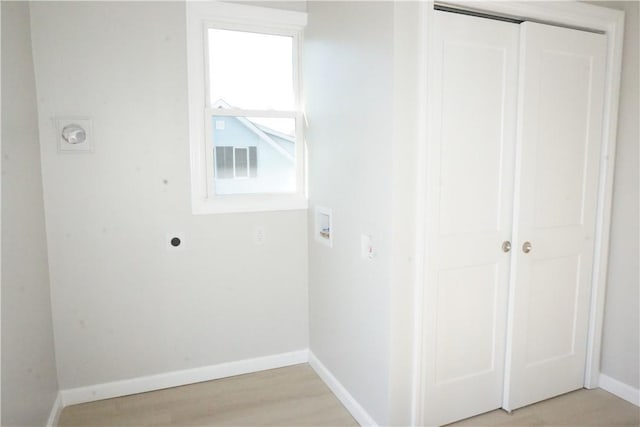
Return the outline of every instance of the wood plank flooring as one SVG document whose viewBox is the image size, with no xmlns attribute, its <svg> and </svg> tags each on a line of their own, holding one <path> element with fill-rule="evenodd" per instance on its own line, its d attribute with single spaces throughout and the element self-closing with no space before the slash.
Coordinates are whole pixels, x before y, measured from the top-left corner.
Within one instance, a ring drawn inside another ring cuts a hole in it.
<svg viewBox="0 0 640 427">
<path fill-rule="evenodd" d="M 356 422 L 308 364 L 299 365 L 151 392 L 65 407 L 57 425 L 63 427 L 71 426 L 132 427 L 155 426 L 342 426 L 358 426 Z"/>
<path fill-rule="evenodd" d="M 294 366 L 163 390 L 71 406 L 63 410 L 58 425 L 62 427 L 81 427 L 208 426 L 315 426 L 340 427 L 357 426 L 356 422 L 308 364 Z M 511 414 L 498 410 L 449 425 L 454 426 L 501 426 L 505 427 L 530 426 L 576 427 L 589 426 L 611 427 L 616 426 L 640 426 L 640 408 L 633 405 L 601 389 L 581 390 L 516 410 Z"/>
<path fill-rule="evenodd" d="M 590 390 L 582 389 L 516 410 L 509 414 L 502 410 L 497 410 L 448 425 L 451 427 L 468 427 L 501 426 L 505 427 L 526 426 L 581 427 L 606 427 L 623 426 L 636 427 L 640 426 L 640 408 L 601 389 L 594 389 Z"/>
</svg>

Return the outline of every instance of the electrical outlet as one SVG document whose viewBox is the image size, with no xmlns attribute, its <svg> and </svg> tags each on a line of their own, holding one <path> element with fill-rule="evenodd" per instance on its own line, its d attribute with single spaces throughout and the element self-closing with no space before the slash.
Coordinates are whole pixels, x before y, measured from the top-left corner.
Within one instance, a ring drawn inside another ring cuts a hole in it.
<svg viewBox="0 0 640 427">
<path fill-rule="evenodd" d="M 256 245 L 264 245 L 265 241 L 265 231 L 264 227 L 260 226 L 259 226 L 255 228 L 254 241 Z"/>
</svg>

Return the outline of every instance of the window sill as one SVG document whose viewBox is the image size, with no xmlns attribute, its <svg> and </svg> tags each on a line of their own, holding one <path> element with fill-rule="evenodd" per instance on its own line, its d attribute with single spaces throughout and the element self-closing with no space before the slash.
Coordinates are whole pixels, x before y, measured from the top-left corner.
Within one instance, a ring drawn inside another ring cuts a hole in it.
<svg viewBox="0 0 640 427">
<path fill-rule="evenodd" d="M 263 212 L 297 210 L 306 210 L 308 207 L 308 199 L 295 195 L 234 195 L 214 198 L 192 199 L 192 214 L 197 215 L 234 213 Z"/>
</svg>

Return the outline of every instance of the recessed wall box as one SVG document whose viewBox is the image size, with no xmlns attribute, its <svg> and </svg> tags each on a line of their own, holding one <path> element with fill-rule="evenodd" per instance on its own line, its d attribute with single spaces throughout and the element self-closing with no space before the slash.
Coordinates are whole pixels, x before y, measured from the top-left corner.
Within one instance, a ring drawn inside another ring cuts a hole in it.
<svg viewBox="0 0 640 427">
<path fill-rule="evenodd" d="M 315 227 L 314 232 L 316 240 L 328 246 L 328 247 L 332 247 L 333 237 L 332 210 L 322 207 L 315 207 Z"/>
</svg>

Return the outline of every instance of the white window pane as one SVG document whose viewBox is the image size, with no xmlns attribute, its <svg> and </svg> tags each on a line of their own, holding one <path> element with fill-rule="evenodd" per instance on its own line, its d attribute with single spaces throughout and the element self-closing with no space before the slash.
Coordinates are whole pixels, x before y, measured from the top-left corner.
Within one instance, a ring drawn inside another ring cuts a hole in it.
<svg viewBox="0 0 640 427">
<path fill-rule="evenodd" d="M 216 159 L 215 164 L 216 169 L 214 186 L 216 195 L 276 193 L 290 193 L 296 191 L 296 166 L 295 118 L 265 118 L 222 116 L 211 116 L 210 127 Z M 280 129 L 293 129 L 290 133 L 281 132 L 263 124 L 272 121 L 274 126 Z M 232 157 L 229 161 L 228 152 Z M 232 169 L 229 177 L 229 168 Z"/>
<path fill-rule="evenodd" d="M 210 102 L 212 107 L 216 107 L 217 103 L 222 102 L 236 108 L 253 109 L 294 110 L 293 73 L 293 38 L 289 36 L 270 35 L 238 31 L 209 29 L 209 76 Z"/>
</svg>

